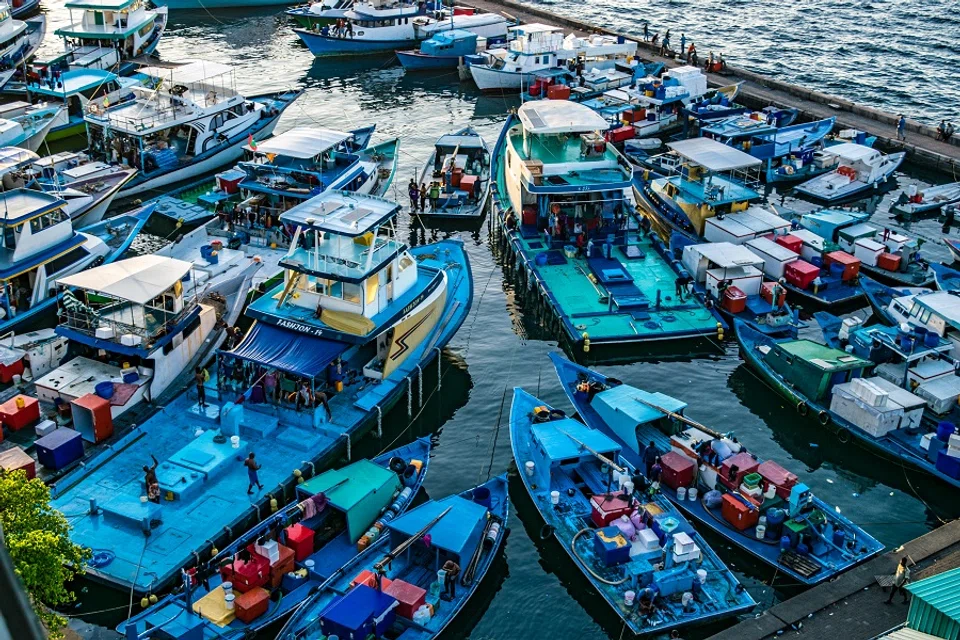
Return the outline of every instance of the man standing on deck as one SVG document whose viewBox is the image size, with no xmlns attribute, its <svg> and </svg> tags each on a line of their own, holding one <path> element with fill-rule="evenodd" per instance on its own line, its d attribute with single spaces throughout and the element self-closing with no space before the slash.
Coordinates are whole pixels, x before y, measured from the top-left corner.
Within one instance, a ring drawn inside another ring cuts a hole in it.
<svg viewBox="0 0 960 640">
<path fill-rule="evenodd" d="M 643 454 L 643 460 L 645 467 L 646 477 L 651 480 L 652 470 L 659 456 L 659 453 L 654 442 L 651 439 Z"/>
<path fill-rule="evenodd" d="M 643 26 L 643 38 L 645 42 L 650 40 L 649 39 L 649 25 L 647 21 L 644 21 Z"/>
<path fill-rule="evenodd" d="M 263 490 L 263 485 L 259 482 L 258 471 L 263 467 L 255 461 L 255 456 L 254 452 L 250 452 L 249 456 L 243 463 L 247 469 L 249 484 L 247 494 L 249 495 L 253 493 L 253 487 L 255 483 L 259 490 Z"/>
<path fill-rule="evenodd" d="M 420 192 L 418 187 L 414 178 L 411 179 L 408 185 L 408 194 L 410 201 L 410 208 L 413 213 L 417 212 Z"/>
<path fill-rule="evenodd" d="M 452 601 L 456 594 L 456 580 L 460 572 L 460 566 L 451 559 L 445 562 L 442 568 L 445 572 L 444 581 L 444 592 L 440 598 L 445 601 Z"/>
<path fill-rule="evenodd" d="M 903 598 L 902 602 L 905 604 L 909 601 L 905 587 L 910 579 L 910 570 L 907 566 L 908 558 L 904 556 L 897 567 L 890 594 L 884 604 L 892 604 L 893 597 L 899 590 L 902 594 Z"/>
<path fill-rule="evenodd" d="M 202 367 L 198 366 L 195 370 L 194 379 L 197 387 L 198 405 L 201 410 L 205 410 L 207 406 L 205 399 L 205 387 L 206 377 Z"/>
<path fill-rule="evenodd" d="M 897 121 L 897 139 L 900 141 L 905 141 L 905 134 L 906 120 L 904 115 L 900 114 Z"/>
</svg>

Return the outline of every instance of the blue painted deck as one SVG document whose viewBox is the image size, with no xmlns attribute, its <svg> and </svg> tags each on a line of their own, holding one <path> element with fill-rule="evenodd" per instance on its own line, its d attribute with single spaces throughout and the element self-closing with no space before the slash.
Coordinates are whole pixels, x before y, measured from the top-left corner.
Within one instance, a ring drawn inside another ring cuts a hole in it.
<svg viewBox="0 0 960 640">
<path fill-rule="evenodd" d="M 124 439 L 80 469 L 64 477 L 54 488 L 54 506 L 71 517 L 74 542 L 107 553 L 108 563 L 87 569 L 90 575 L 112 585 L 140 593 L 156 590 L 177 578 L 180 568 L 195 563 L 194 553 L 208 553 L 215 540 L 232 539 L 239 531 L 230 531 L 253 515 L 266 493 L 278 491 L 281 484 L 291 482 L 294 469 L 306 467 L 305 461 L 321 461 L 345 447 L 345 433 L 355 438 L 376 415 L 378 406 L 384 414 L 407 388 L 403 380 L 431 361 L 458 330 L 469 310 L 472 299 L 472 280 L 467 256 L 460 241 L 446 241 L 410 250 L 423 266 L 448 270 L 448 292 L 445 310 L 433 333 L 383 383 L 366 385 L 362 375 L 329 400 L 334 421 L 327 423 L 323 408 L 300 412 L 290 408 L 251 404 L 246 406 L 239 449 L 231 449 L 229 441 L 212 447 L 223 460 L 204 480 L 193 475 L 199 466 L 210 463 L 201 455 L 190 455 L 192 471 L 185 470 L 173 487 L 179 490 L 192 483 L 198 488 L 184 492 L 184 500 L 161 500 L 159 515 L 163 521 L 152 527 L 149 537 L 143 534 L 140 522 L 118 516 L 118 512 L 138 505 L 144 493 L 142 465 L 150 464 L 152 453 L 162 464 L 195 440 L 197 429 L 217 430 L 219 413 L 215 371 L 207 385 L 208 411 L 198 411 L 193 386 Z M 236 457 L 244 457 L 251 451 L 256 452 L 264 491 L 247 496 L 247 470 Z M 90 515 L 90 499 L 95 499 L 102 510 L 98 515 Z M 236 399 L 232 394 L 222 400 Z"/>
<path fill-rule="evenodd" d="M 723 519 L 720 508 L 707 508 L 702 500 L 693 501 L 678 498 L 675 490 L 663 484 L 661 492 L 701 526 L 709 528 L 732 544 L 744 550 L 805 585 L 814 585 L 829 579 L 879 554 L 883 549 L 883 545 L 828 504 L 815 497 L 815 507 L 833 527 L 845 529 L 848 540 L 855 539 L 858 547 L 846 553 L 828 545 L 812 550 L 810 558 L 822 566 L 821 570 L 808 578 L 779 562 L 781 554 L 779 540 L 758 539 L 754 526 L 740 532 Z M 623 446 L 624 457 L 635 465 L 640 465 L 645 448 L 633 449 L 621 440 L 586 399 L 576 394 L 576 386 L 581 376 L 607 385 L 607 377 L 561 358 L 556 354 L 550 354 L 567 397 L 587 424 L 611 437 Z M 654 442 L 659 454 L 672 449 L 671 437 L 652 422 L 664 415 L 644 405 L 654 415 L 638 422 L 635 444 Z M 643 397 L 648 401 L 672 411 L 682 411 L 667 404 L 668 396 L 652 397 L 647 392 L 625 385 L 603 392 L 615 394 L 622 399 L 626 410 L 637 403 L 632 397 Z M 765 502 L 763 509 L 787 506 L 782 502 L 769 504 Z M 700 482 L 698 486 L 701 496 L 709 489 Z"/>
</svg>

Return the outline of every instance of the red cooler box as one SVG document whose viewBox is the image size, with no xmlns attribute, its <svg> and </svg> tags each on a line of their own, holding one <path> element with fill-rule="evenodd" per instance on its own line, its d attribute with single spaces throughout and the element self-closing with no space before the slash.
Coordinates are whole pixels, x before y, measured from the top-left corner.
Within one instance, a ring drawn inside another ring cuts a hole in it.
<svg viewBox="0 0 960 640">
<path fill-rule="evenodd" d="M 611 495 L 595 495 L 590 498 L 592 509 L 591 518 L 597 527 L 603 527 L 624 515 L 629 515 L 631 511 L 630 503 L 618 494 Z"/>
<path fill-rule="evenodd" d="M 5 384 L 10 383 L 15 375 L 22 375 L 24 368 L 23 358 L 22 358 L 8 365 L 0 364 L 0 382 Z"/>
<path fill-rule="evenodd" d="M 689 458 L 673 451 L 671 451 L 661 456 L 662 478 L 662 483 L 674 489 L 681 487 L 689 487 L 693 484 L 694 474 L 696 467 L 696 463 Z"/>
<path fill-rule="evenodd" d="M 71 411 L 75 430 L 79 432 L 85 440 L 96 444 L 111 437 L 114 432 L 110 402 L 94 394 L 87 394 L 76 399 L 71 402 Z"/>
<path fill-rule="evenodd" d="M 769 281 L 763 283 L 761 287 L 761 298 L 770 304 L 775 307 L 779 307 L 784 304 L 786 297 L 786 291 L 784 287 L 774 282 Z M 775 303 L 774 301 L 774 289 L 777 288 L 777 298 Z"/>
<path fill-rule="evenodd" d="M 614 143 L 621 142 L 634 138 L 636 134 L 634 127 L 629 125 L 627 125 L 610 130 L 605 133 L 605 137 L 608 141 Z"/>
<path fill-rule="evenodd" d="M 26 454 L 22 448 L 18 446 L 14 446 L 13 448 L 0 452 L 0 468 L 7 471 L 24 470 L 28 478 L 31 479 L 35 477 L 36 469 L 35 461 L 30 455 Z"/>
<path fill-rule="evenodd" d="M 278 545 L 280 555 L 279 560 L 270 564 L 270 584 L 273 589 L 280 586 L 284 575 L 295 570 L 295 557 L 293 549 L 283 545 Z"/>
<path fill-rule="evenodd" d="M 725 493 L 722 499 L 722 512 L 723 518 L 737 529 L 742 531 L 750 528 L 756 526 L 759 518 L 759 511 L 755 506 L 748 503 L 741 498 L 729 493 Z"/>
<path fill-rule="evenodd" d="M 306 527 L 301 524 L 297 523 L 286 528 L 287 540 L 287 546 L 293 549 L 295 556 L 297 562 L 301 562 L 310 556 L 314 551 L 314 531 Z"/>
<path fill-rule="evenodd" d="M 777 488 L 777 495 L 781 498 L 786 499 L 789 497 L 792 487 L 798 482 L 798 477 L 775 462 L 768 460 L 760 464 L 757 471 L 764 479 L 768 483 L 775 485 Z"/>
<path fill-rule="evenodd" d="M 35 423 L 40 420 L 40 412 L 39 401 L 35 398 L 20 394 L 3 403 L 0 407 L 0 419 L 2 419 L 4 425 L 13 431 L 17 431 Z"/>
<path fill-rule="evenodd" d="M 801 238 L 790 234 L 777 236 L 775 240 L 776 243 L 786 248 L 795 253 L 800 254 L 801 252 L 803 242 Z"/>
<path fill-rule="evenodd" d="M 261 588 L 255 588 L 236 596 L 234 604 L 236 618 L 248 624 L 265 613 L 268 608 L 270 600 L 268 590 Z"/>
<path fill-rule="evenodd" d="M 412 620 L 414 612 L 421 606 L 425 604 L 426 591 L 420 587 L 406 582 L 402 580 L 395 580 L 388 586 L 383 588 L 383 592 L 395 598 L 398 602 L 396 610 L 397 615 Z"/>
<path fill-rule="evenodd" d="M 464 175 L 461 179 L 459 188 L 472 196 L 474 196 L 476 192 L 478 177 L 474 175 Z"/>
<path fill-rule="evenodd" d="M 859 274 L 861 261 L 848 253 L 841 251 L 836 251 L 825 254 L 824 259 L 824 265 L 829 267 L 830 265 L 835 263 L 843 266 L 843 272 L 841 276 L 841 281 L 847 281 L 855 279 Z"/>
<path fill-rule="evenodd" d="M 547 92 L 547 98 L 553 100 L 568 100 L 570 97 L 570 87 L 566 85 L 553 85 L 548 87 Z"/>
<path fill-rule="evenodd" d="M 878 257 L 877 266 L 880 268 L 890 271 L 899 271 L 902 258 L 900 255 L 884 252 Z"/>
<path fill-rule="evenodd" d="M 232 583 L 235 591 L 242 593 L 265 586 L 270 578 L 270 567 L 269 560 L 263 556 L 253 553 L 247 563 L 235 557 L 232 563 L 221 566 L 220 572 L 223 581 Z"/>
<path fill-rule="evenodd" d="M 732 489 L 737 490 L 741 483 L 744 476 L 757 471 L 759 464 L 750 454 L 742 452 L 726 459 L 721 466 L 721 475 L 720 479 L 724 484 Z"/>
<path fill-rule="evenodd" d="M 737 314 L 743 312 L 746 308 L 747 295 L 742 290 L 735 286 L 729 286 L 724 290 L 722 304 L 723 308 L 732 314 Z"/>
<path fill-rule="evenodd" d="M 807 289 L 820 274 L 819 268 L 801 259 L 799 259 L 785 265 L 784 276 L 787 282 L 801 289 Z"/>
</svg>

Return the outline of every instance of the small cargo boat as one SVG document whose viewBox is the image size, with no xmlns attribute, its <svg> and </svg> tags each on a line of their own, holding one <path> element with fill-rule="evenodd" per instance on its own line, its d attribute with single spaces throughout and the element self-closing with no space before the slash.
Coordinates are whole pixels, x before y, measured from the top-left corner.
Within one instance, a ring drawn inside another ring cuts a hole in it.
<svg viewBox="0 0 960 640">
<path fill-rule="evenodd" d="M 591 587 L 597 591 L 635 636 L 646 636 L 726 618 L 751 610 L 757 604 L 719 557 L 663 493 L 647 483 L 642 473 L 627 458 L 626 448 L 604 433 L 567 417 L 521 389 L 515 388 L 510 420 L 511 445 L 520 476 L 548 531 L 563 548 Z"/>
<path fill-rule="evenodd" d="M 365 638 L 371 635 L 386 640 L 427 640 L 438 637 L 464 609 L 477 590 L 503 545 L 507 532 L 509 505 L 506 475 L 501 475 L 461 494 L 427 502 L 386 523 L 379 537 L 369 549 L 329 578 L 313 597 L 302 605 L 278 635 L 278 640 L 322 640 L 332 638 Z M 448 575 L 449 563 L 458 568 L 457 574 Z"/>
<path fill-rule="evenodd" d="M 847 143 L 826 148 L 825 152 L 838 158 L 838 166 L 829 172 L 811 179 L 795 187 L 796 192 L 820 201 L 831 203 L 855 198 L 877 189 L 882 185 L 894 179 L 893 175 L 906 156 L 905 152 L 899 152 L 886 155 L 873 148 L 853 143 Z"/>
<path fill-rule="evenodd" d="M 564 390 L 585 423 L 610 437 L 622 447 L 626 458 L 640 468 L 648 457 L 660 458 L 662 467 L 661 492 L 691 519 L 803 585 L 813 585 L 826 581 L 879 554 L 884 546 L 828 503 L 816 497 L 796 476 L 775 461 L 760 459 L 729 434 L 721 434 L 684 416 L 685 403 L 670 396 L 638 389 L 550 354 Z"/>
<path fill-rule="evenodd" d="M 422 219 L 471 219 L 481 217 L 485 212 L 491 188 L 490 161 L 490 152 L 483 138 L 471 128 L 467 127 L 459 131 L 441 136 L 435 144 L 434 150 L 421 172 L 419 184 L 426 185 L 430 195 L 428 209 L 418 214 Z"/>
</svg>

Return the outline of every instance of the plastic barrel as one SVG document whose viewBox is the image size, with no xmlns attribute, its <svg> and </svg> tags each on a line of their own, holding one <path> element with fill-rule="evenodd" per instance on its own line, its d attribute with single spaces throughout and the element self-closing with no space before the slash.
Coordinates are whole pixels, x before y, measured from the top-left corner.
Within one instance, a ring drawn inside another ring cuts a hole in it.
<svg viewBox="0 0 960 640">
<path fill-rule="evenodd" d="M 953 423 L 944 421 L 938 424 L 936 432 L 937 439 L 948 443 L 951 435 L 955 432 L 956 428 Z"/>
<path fill-rule="evenodd" d="M 491 501 L 490 490 L 486 487 L 481 486 L 474 489 L 472 493 L 473 501 L 489 509 L 492 505 Z"/>
<path fill-rule="evenodd" d="M 832 542 L 836 547 L 843 548 L 845 544 L 845 540 L 846 534 L 845 530 L 838 529 L 834 531 L 832 538 Z"/>
<path fill-rule="evenodd" d="M 792 545 L 791 540 L 789 536 L 782 536 L 780 539 L 780 547 L 782 551 L 786 551 L 791 549 Z"/>
<path fill-rule="evenodd" d="M 113 397 L 114 391 L 114 385 L 112 381 L 105 381 L 105 382 L 96 383 L 95 390 L 96 395 L 104 399 L 109 399 Z"/>
<path fill-rule="evenodd" d="M 933 348 L 938 346 L 939 342 L 939 335 L 934 332 L 928 332 L 924 338 L 924 342 L 925 346 Z"/>
</svg>

